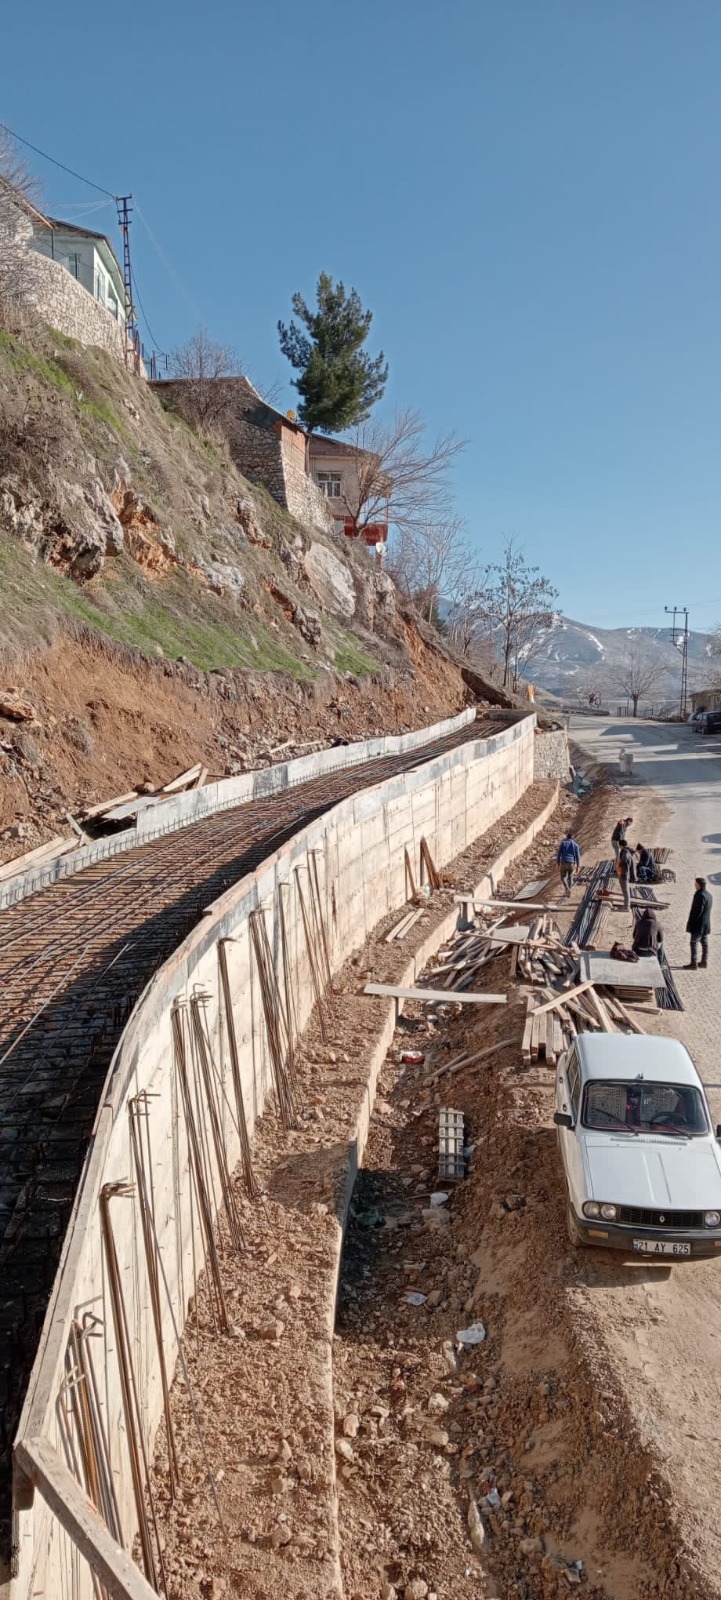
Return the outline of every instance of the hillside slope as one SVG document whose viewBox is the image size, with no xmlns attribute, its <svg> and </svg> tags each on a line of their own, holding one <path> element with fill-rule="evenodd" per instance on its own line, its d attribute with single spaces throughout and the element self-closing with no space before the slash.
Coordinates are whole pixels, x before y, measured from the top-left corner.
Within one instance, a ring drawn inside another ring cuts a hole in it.
<svg viewBox="0 0 721 1600">
<path fill-rule="evenodd" d="M 624 658 L 630 647 L 639 647 L 653 661 L 655 669 L 654 681 L 643 701 L 659 707 L 666 702 L 673 704 L 678 700 L 681 668 L 680 651 L 672 644 L 670 628 L 639 628 L 599 629 L 560 614 L 539 636 L 528 672 L 539 686 L 568 700 L 597 691 L 608 702 L 625 700 L 618 681 Z M 702 681 L 709 668 L 709 634 L 691 632 L 689 636 L 689 673 L 691 685 Z"/>
<path fill-rule="evenodd" d="M 149 388 L 98 350 L 85 350 L 51 330 L 34 327 L 18 336 L 0 332 L 0 700 L 14 689 L 37 713 L 29 723 L 0 715 L 0 861 L 41 841 L 80 800 L 95 800 L 141 781 L 156 783 L 200 759 L 218 776 L 254 766 L 309 743 L 419 726 L 458 710 L 471 697 L 458 668 L 404 607 L 390 579 L 373 565 L 364 547 L 338 542 L 292 520 L 263 489 L 245 482 L 215 440 L 199 437 L 163 407 Z"/>
</svg>

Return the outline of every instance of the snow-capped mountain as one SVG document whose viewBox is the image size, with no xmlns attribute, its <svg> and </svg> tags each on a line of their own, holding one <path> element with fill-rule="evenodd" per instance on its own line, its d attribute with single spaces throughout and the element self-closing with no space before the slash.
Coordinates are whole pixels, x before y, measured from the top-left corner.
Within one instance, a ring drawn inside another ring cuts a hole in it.
<svg viewBox="0 0 721 1600">
<path fill-rule="evenodd" d="M 680 641 L 674 646 L 670 628 L 643 628 L 605 629 L 589 626 L 558 613 L 549 626 L 540 630 L 523 675 L 539 686 L 567 700 L 587 698 L 591 693 L 598 693 L 604 702 L 625 699 L 618 680 L 629 652 L 640 652 L 654 662 L 657 670 L 652 684 L 643 696 L 644 703 L 673 702 L 679 694 L 681 667 Z M 689 632 L 689 688 L 700 685 L 709 670 L 710 635 L 698 632 Z"/>
</svg>

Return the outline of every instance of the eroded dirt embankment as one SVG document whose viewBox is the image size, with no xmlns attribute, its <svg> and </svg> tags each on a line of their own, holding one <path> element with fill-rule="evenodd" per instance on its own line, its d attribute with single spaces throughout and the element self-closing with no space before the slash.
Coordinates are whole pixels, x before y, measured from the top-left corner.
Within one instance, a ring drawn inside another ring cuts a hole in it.
<svg viewBox="0 0 721 1600">
<path fill-rule="evenodd" d="M 0 687 L 12 679 L 36 713 L 36 720 L 22 724 L 0 715 L 0 862 L 29 850 L 57 831 L 68 832 L 65 813 L 85 803 L 112 797 L 144 782 L 156 785 L 200 761 L 213 777 L 226 776 L 304 753 L 309 746 L 398 732 L 431 724 L 459 711 L 469 698 L 458 667 L 418 641 L 412 671 L 387 667 L 378 677 L 342 678 L 328 673 L 305 683 L 281 674 L 232 670 L 210 674 L 170 662 L 154 662 L 119 646 L 90 639 L 61 639 L 0 678 Z"/>
</svg>

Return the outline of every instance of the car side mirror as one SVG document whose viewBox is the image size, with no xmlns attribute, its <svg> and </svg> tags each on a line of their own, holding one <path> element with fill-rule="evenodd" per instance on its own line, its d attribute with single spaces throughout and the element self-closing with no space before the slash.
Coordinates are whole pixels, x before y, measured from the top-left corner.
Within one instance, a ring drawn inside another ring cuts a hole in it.
<svg viewBox="0 0 721 1600">
<path fill-rule="evenodd" d="M 555 1125 L 559 1127 L 565 1127 L 571 1129 L 574 1127 L 574 1119 L 570 1114 L 563 1112 L 555 1112 L 553 1119 Z"/>
</svg>

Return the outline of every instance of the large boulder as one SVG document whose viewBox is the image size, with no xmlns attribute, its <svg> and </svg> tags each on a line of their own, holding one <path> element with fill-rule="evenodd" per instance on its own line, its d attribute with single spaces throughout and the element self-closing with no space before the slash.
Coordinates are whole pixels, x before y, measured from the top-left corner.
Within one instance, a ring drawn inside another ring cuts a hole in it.
<svg viewBox="0 0 721 1600">
<path fill-rule="evenodd" d="M 341 615 L 344 619 L 349 620 L 354 616 L 356 605 L 355 588 L 350 570 L 344 562 L 324 545 L 313 541 L 304 555 L 304 566 L 309 582 L 325 609 Z"/>
</svg>

